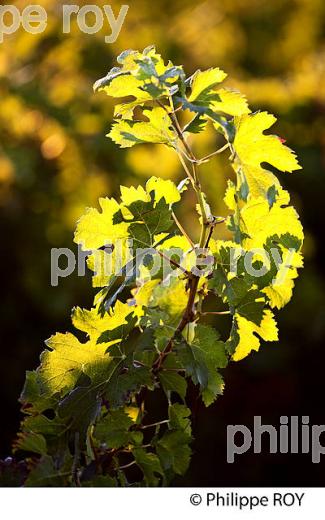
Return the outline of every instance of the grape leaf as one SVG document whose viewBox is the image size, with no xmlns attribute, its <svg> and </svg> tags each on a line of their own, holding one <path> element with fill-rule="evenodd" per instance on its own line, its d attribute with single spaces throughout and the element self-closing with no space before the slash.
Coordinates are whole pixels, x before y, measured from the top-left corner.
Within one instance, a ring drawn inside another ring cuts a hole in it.
<svg viewBox="0 0 325 520">
<path fill-rule="evenodd" d="M 159 482 L 159 476 L 163 476 L 163 470 L 160 463 L 158 456 L 156 454 L 147 452 L 141 448 L 137 448 L 132 451 L 136 462 L 138 466 L 139 466 L 143 473 L 146 484 L 150 487 L 157 486 Z"/>
<path fill-rule="evenodd" d="M 212 68 L 205 71 L 198 71 L 193 75 L 191 83 L 191 93 L 188 99 L 190 103 L 207 104 L 214 96 L 214 92 L 213 88 L 220 83 L 225 79 L 227 75 L 221 69 L 217 68 Z"/>
<path fill-rule="evenodd" d="M 164 391 L 168 394 L 171 392 L 176 392 L 184 401 L 185 398 L 187 387 L 185 379 L 176 372 L 171 372 L 165 371 L 160 374 L 159 378 Z"/>
<path fill-rule="evenodd" d="M 67 485 L 68 479 L 71 475 L 71 469 L 69 472 L 68 466 L 69 468 L 68 461 L 61 469 L 57 469 L 52 457 L 45 455 L 40 460 L 37 464 L 31 471 L 26 481 L 25 482 L 24 486 L 29 487 L 66 487 Z"/>
<path fill-rule="evenodd" d="M 183 85 L 185 77 L 182 67 L 173 65 L 170 61 L 166 66 L 163 59 L 156 51 L 155 46 L 150 46 L 142 52 L 130 50 L 122 53 L 117 60 L 121 67 L 115 67 L 103 78 L 97 81 L 94 85 L 94 91 L 104 91 L 108 96 L 125 98 L 133 97 L 133 101 L 126 101 L 115 106 L 115 116 L 119 116 L 125 119 L 132 119 L 134 109 L 138 106 L 142 106 L 147 102 L 174 93 L 180 89 L 184 89 Z"/>
<path fill-rule="evenodd" d="M 189 436 L 191 436 L 191 419 L 190 421 L 191 412 L 189 408 L 184 405 L 176 403 L 169 406 L 168 411 L 169 418 L 170 422 L 170 427 L 177 430 L 180 429 L 185 432 Z"/>
<path fill-rule="evenodd" d="M 134 423 L 130 416 L 122 409 L 108 411 L 107 415 L 100 419 L 95 428 L 94 435 L 101 443 L 105 443 L 108 448 L 118 448 L 127 444 L 130 442 L 131 435 L 128 430 Z"/>
<path fill-rule="evenodd" d="M 28 432 L 23 432 L 19 433 L 17 438 L 14 443 L 14 451 L 21 450 L 34 453 L 41 455 L 46 455 L 47 451 L 47 445 L 46 440 L 43 435 L 32 431 Z"/>
<path fill-rule="evenodd" d="M 113 217 L 120 209 L 119 205 L 115 199 L 104 198 L 100 198 L 99 202 L 102 212 L 100 212 L 96 209 L 92 208 L 88 208 L 83 216 L 79 219 L 76 230 L 74 239 L 77 244 L 81 244 L 82 248 L 86 251 L 95 249 L 112 244 L 120 240 L 128 238 L 128 227 L 127 223 L 122 222 L 119 224 L 113 223 Z"/>
<path fill-rule="evenodd" d="M 100 475 L 96 476 L 90 480 L 82 480 L 81 485 L 83 487 L 107 488 L 113 487 L 117 487 L 118 485 L 117 480 L 107 475 Z"/>
<path fill-rule="evenodd" d="M 234 348 L 234 352 L 231 358 L 235 361 L 238 361 L 246 357 L 253 350 L 258 351 L 260 346 L 260 339 L 255 335 L 257 334 L 265 341 L 278 341 L 278 331 L 274 317 L 270 309 L 266 309 L 261 323 L 259 326 L 239 315 L 235 315 L 234 320 L 234 327 L 232 333 L 232 348 Z"/>
<path fill-rule="evenodd" d="M 58 333 L 47 340 L 48 350 L 44 351 L 41 357 L 41 366 L 38 372 L 38 377 L 43 393 L 51 395 L 58 392 L 64 394 L 73 389 L 79 378 L 84 373 L 94 381 L 99 381 L 104 379 L 108 369 L 111 359 L 107 352 L 108 344 L 102 344 L 98 345 L 93 339 L 83 344 L 71 333 L 62 334 Z"/>
<path fill-rule="evenodd" d="M 89 426 L 95 423 L 101 409 L 101 399 L 96 387 L 92 386 L 92 382 L 89 378 L 82 376 L 79 380 L 76 387 L 60 402 L 58 409 L 59 416 L 66 421 L 69 426 L 69 436 L 72 442 L 74 441 L 75 446 L 77 441 L 81 449 L 85 445 Z"/>
<path fill-rule="evenodd" d="M 218 89 L 216 92 L 220 100 L 215 100 L 211 102 L 211 108 L 213 112 L 222 113 L 232 116 L 239 116 L 250 113 L 246 98 L 241 94 L 237 91 L 229 89 L 224 88 L 222 89 Z"/>
<path fill-rule="evenodd" d="M 218 336 L 215 330 L 207 326 L 202 325 L 198 325 L 195 332 L 195 339 L 189 344 L 183 341 L 177 346 L 177 351 L 181 362 L 185 369 L 187 374 L 191 377 L 194 383 L 200 385 L 203 401 L 208 407 L 223 390 L 223 381 L 216 369 L 223 368 L 227 365 L 227 360 L 224 343 L 218 340 Z"/>
<path fill-rule="evenodd" d="M 122 148 L 128 148 L 140 143 L 148 143 L 165 144 L 174 148 L 176 140 L 176 135 L 171 128 L 171 121 L 168 115 L 163 108 L 157 107 L 150 110 L 144 110 L 143 114 L 149 121 L 119 121 L 114 124 L 110 132 L 107 136 Z"/>
<path fill-rule="evenodd" d="M 187 471 L 190 462 L 191 450 L 188 444 L 192 439 L 182 431 L 167 431 L 159 440 L 156 445 L 157 452 L 162 468 L 167 474 L 171 470 L 178 475 L 182 475 Z"/>
<path fill-rule="evenodd" d="M 268 129 L 276 122 L 276 118 L 272 115 L 265 112 L 258 112 L 253 114 L 246 114 L 234 118 L 234 123 L 236 131 L 233 146 L 236 154 L 235 158 L 234 167 L 239 176 L 243 176 L 242 183 L 246 181 L 248 186 L 250 195 L 253 197 L 266 196 L 268 190 L 272 185 L 279 186 L 279 182 L 274 174 L 264 169 L 260 164 L 265 162 L 284 172 L 291 172 L 301 168 L 294 153 L 286 146 L 281 141 L 276 135 L 265 135 L 264 131 Z"/>
<path fill-rule="evenodd" d="M 102 316 L 98 313 L 98 309 L 94 308 L 90 310 L 82 309 L 78 307 L 73 309 L 72 314 L 72 323 L 77 329 L 84 332 L 95 341 L 105 332 L 113 330 L 127 325 L 127 319 L 133 312 L 133 308 L 127 304 L 117 301 L 113 309 L 106 313 Z M 117 337 L 112 337 L 107 341 L 109 342 L 113 340 L 120 339 Z"/>
</svg>

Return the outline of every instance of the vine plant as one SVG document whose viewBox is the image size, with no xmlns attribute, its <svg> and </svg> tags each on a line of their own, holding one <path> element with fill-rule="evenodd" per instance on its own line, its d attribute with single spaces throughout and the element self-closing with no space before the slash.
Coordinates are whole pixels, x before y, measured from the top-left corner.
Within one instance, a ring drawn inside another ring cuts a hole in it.
<svg viewBox="0 0 325 520">
<path fill-rule="evenodd" d="M 141 486 L 169 485 L 175 476 L 186 473 L 191 457 L 191 409 L 186 391 L 191 380 L 207 407 L 223 392 L 224 384 L 220 372 L 231 360 L 238 361 L 259 348 L 261 340 L 277 341 L 278 333 L 273 310 L 282 308 L 290 299 L 298 268 L 302 266 L 303 230 L 295 209 L 289 205 L 290 198 L 266 163 L 277 170 L 291 172 L 300 168 L 295 155 L 278 136 L 263 133 L 277 120 L 267 112 L 251 113 L 245 98 L 239 92 L 219 86 L 227 76 L 220 68 L 198 71 L 187 79 L 182 67 L 165 62 L 152 46 L 142 51 L 125 51 L 117 58 L 118 65 L 94 85 L 95 90 L 122 100 L 115 107 L 115 120 L 108 137 L 123 149 L 146 143 L 168 146 L 175 151 L 186 175 L 177 187 L 171 180 L 151 177 L 144 187 L 121 187 L 121 199 L 100 198 L 100 211 L 89 208 L 76 225 L 75 242 L 88 252 L 88 266 L 94 272 L 93 285 L 98 289 L 92 310 L 73 308 L 71 321 L 79 333 L 56 334 L 48 340 L 38 370 L 28 373 L 21 397 L 25 417 L 13 449 L 27 454 L 24 486 Z M 229 181 L 224 199 L 230 213 L 226 218 L 214 215 L 201 185 L 200 166 L 220 153 L 227 154 L 237 182 Z M 176 215 L 177 206 L 188 190 L 193 190 L 197 199 L 196 210 L 201 231 L 198 239 L 186 231 Z M 198 158 L 192 145 L 196 135 L 205 131 L 209 124 L 224 141 L 224 146 L 202 158 Z M 223 341 L 216 330 L 206 323 L 209 315 L 231 315 L 232 324 L 228 339 Z M 150 404 L 160 392 L 166 403 L 160 407 L 160 417 L 152 416 Z M 229 240 L 221 240 L 216 232 L 223 221 L 227 224 Z M 205 310 L 207 296 L 214 306 L 212 313 Z M 158 259 L 162 264 L 152 273 Z"/>
</svg>

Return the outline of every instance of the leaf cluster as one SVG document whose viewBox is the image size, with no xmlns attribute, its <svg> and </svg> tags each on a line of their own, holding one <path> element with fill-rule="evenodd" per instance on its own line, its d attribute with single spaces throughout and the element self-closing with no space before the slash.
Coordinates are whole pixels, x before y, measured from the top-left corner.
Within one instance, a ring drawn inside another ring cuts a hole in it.
<svg viewBox="0 0 325 520">
<path fill-rule="evenodd" d="M 146 486 L 168 485 L 176 475 L 184 475 L 190 463 L 192 434 L 187 389 L 190 381 L 196 388 L 205 406 L 210 406 L 223 391 L 224 383 L 221 372 L 231 360 L 237 361 L 259 349 L 261 341 L 277 341 L 278 333 L 274 312 L 289 302 L 302 260 L 303 230 L 297 214 L 274 172 L 292 172 L 300 168 L 295 155 L 277 135 L 264 134 L 277 120 L 266 112 L 251 113 L 244 95 L 222 85 L 227 75 L 217 67 L 187 77 L 182 67 L 165 62 L 152 46 L 142 51 L 125 51 L 117 58 L 118 64 L 93 87 L 118 100 L 109 137 L 123 149 L 144 143 L 167 146 L 176 152 L 186 176 L 177 187 L 172 181 L 151 177 L 144 187 L 121 187 L 120 200 L 105 197 L 99 200 L 99 209 L 89 208 L 76 225 L 75 241 L 88 253 L 88 266 L 93 273 L 93 285 L 97 290 L 92 309 L 72 309 L 72 323 L 77 332 L 53 335 L 47 342 L 38 370 L 28 373 L 21 398 L 25 415 L 14 449 L 27 454 L 29 472 L 24 482 L 26 486 Z M 215 215 L 204 192 L 199 167 L 217 153 L 227 153 L 237 182 L 229 181 L 225 197 L 228 215 Z M 193 190 L 197 199 L 197 216 L 201 229 L 200 237 L 191 237 L 176 217 L 187 190 Z M 190 143 L 211 124 L 223 146 L 205 157 L 197 158 Z M 229 336 L 224 339 L 205 319 L 210 313 L 231 321 Z M 164 394 L 165 405 L 160 417 L 152 420 L 148 408 L 148 395 Z M 229 240 L 221 240 L 216 232 L 226 223 Z M 197 270 L 198 260 L 203 253 L 210 269 Z M 214 303 L 214 311 L 205 311 L 207 298 Z M 158 260 L 163 263 L 152 275 L 153 267 Z"/>
</svg>

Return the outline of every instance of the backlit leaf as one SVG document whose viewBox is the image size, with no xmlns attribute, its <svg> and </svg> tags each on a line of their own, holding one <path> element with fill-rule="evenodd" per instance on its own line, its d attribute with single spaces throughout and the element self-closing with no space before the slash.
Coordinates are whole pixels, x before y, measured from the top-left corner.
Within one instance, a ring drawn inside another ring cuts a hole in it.
<svg viewBox="0 0 325 520">
<path fill-rule="evenodd" d="M 160 107 L 157 107 L 150 110 L 144 110 L 143 113 L 148 120 L 148 121 L 133 122 L 123 121 L 116 122 L 108 135 L 112 140 L 122 148 L 128 148 L 140 143 L 148 143 L 165 144 L 173 147 L 175 143 L 176 137 L 175 133 L 171 128 L 171 122 L 167 113 Z"/>
<path fill-rule="evenodd" d="M 215 86 L 220 83 L 225 79 L 227 75 L 221 69 L 217 68 L 212 68 L 205 71 L 197 71 L 194 75 L 192 79 L 191 86 L 191 93 L 188 99 L 191 103 L 194 102 L 204 102 Z"/>
<path fill-rule="evenodd" d="M 259 326 L 250 321 L 245 318 L 235 314 L 235 329 L 238 336 L 234 353 L 232 357 L 234 361 L 238 361 L 246 357 L 253 350 L 259 351 L 260 341 L 259 336 L 265 341 L 278 341 L 278 329 L 272 313 L 270 310 L 265 310 L 263 319 Z"/>
</svg>

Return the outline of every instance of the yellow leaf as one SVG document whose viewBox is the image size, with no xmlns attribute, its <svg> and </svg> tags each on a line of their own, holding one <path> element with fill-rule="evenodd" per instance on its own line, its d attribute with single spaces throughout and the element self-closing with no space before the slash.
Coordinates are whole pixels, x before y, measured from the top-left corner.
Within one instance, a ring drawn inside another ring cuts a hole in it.
<svg viewBox="0 0 325 520">
<path fill-rule="evenodd" d="M 111 361 L 109 354 L 106 353 L 108 346 L 116 342 L 96 344 L 95 340 L 91 340 L 86 343 L 80 343 L 76 337 L 70 333 L 63 334 L 59 333 L 50 338 L 46 343 L 50 350 L 44 351 L 41 357 L 41 366 L 39 370 L 39 375 L 43 391 L 52 393 L 61 392 L 65 393 L 73 388 L 82 374 L 86 374 L 91 378 L 93 383 L 105 377 L 105 374 Z"/>
<path fill-rule="evenodd" d="M 278 269 L 277 275 L 270 286 L 262 290 L 268 296 L 270 305 L 273 309 L 275 307 L 279 309 L 285 306 L 291 299 L 294 286 L 294 279 L 298 277 L 297 268 L 303 267 L 303 258 L 301 252 L 287 251 L 283 250 L 283 260 Z"/>
<path fill-rule="evenodd" d="M 181 199 L 181 195 L 176 186 L 172 181 L 159 178 L 155 177 L 151 177 L 146 184 L 146 190 L 148 194 L 152 191 L 156 192 L 155 193 L 155 202 L 159 202 L 163 197 L 167 204 L 172 204 L 177 202 Z"/>
<path fill-rule="evenodd" d="M 172 66 L 171 62 L 168 63 L 168 66 L 165 65 L 163 59 L 160 54 L 157 53 L 155 47 L 153 46 L 147 49 L 143 52 L 135 51 L 131 51 L 124 55 L 122 59 L 118 62 L 123 64 L 122 69 L 124 72 L 130 71 L 132 74 L 137 75 L 139 68 L 139 62 L 143 61 L 146 58 L 150 58 L 154 60 L 156 70 L 158 75 L 162 75 L 166 72 L 167 68 Z"/>
<path fill-rule="evenodd" d="M 273 185 L 280 186 L 277 178 L 270 172 L 261 167 L 261 163 L 268 163 L 281 171 L 291 172 L 301 168 L 294 153 L 286 146 L 282 143 L 280 138 L 274 135 L 265 135 L 264 131 L 271 127 L 277 121 L 274 116 L 265 112 L 260 112 L 256 113 L 243 115 L 234 119 L 234 124 L 236 129 L 236 133 L 233 145 L 236 155 L 234 163 L 234 167 L 240 177 L 243 174 L 246 179 L 250 193 L 252 197 L 264 196 L 269 188 Z"/>
<path fill-rule="evenodd" d="M 250 113 L 246 98 L 240 93 L 236 91 L 224 88 L 216 91 L 216 92 L 220 99 L 220 101 L 212 101 L 211 106 L 212 110 L 225 113 L 234 116 L 239 116 Z"/>
<path fill-rule="evenodd" d="M 133 259 L 133 250 L 128 240 L 122 240 L 114 244 L 113 251 L 109 252 L 101 249 L 93 251 L 91 255 L 87 259 L 87 266 L 94 274 L 92 280 L 93 287 L 106 287 L 109 283 L 112 277 L 119 274 L 124 266 Z"/>
<path fill-rule="evenodd" d="M 139 408 L 133 406 L 129 406 L 124 408 L 124 412 L 131 418 L 134 423 L 136 422 L 140 412 Z"/>
<path fill-rule="evenodd" d="M 243 247 L 249 250 L 255 248 L 262 248 L 268 237 L 275 235 L 291 234 L 302 241 L 304 236 L 302 226 L 296 211 L 292 206 L 282 207 L 279 200 L 270 208 L 267 200 L 260 198 L 249 200 L 247 204 L 240 210 L 240 229 L 248 237 L 244 237 L 242 243 Z"/>
<path fill-rule="evenodd" d="M 224 201 L 227 206 L 230 210 L 235 210 L 237 206 L 236 197 L 235 199 L 236 193 L 236 186 L 234 185 L 232 181 L 228 180 L 228 184 L 224 198 Z"/>
<path fill-rule="evenodd" d="M 124 205 L 127 206 L 131 205 L 133 202 L 138 201 L 150 202 L 150 197 L 148 193 L 147 193 L 141 185 L 139 185 L 136 189 L 134 186 L 128 187 L 122 186 L 120 187 L 121 193 L 121 200 Z"/>
<path fill-rule="evenodd" d="M 159 285 L 154 289 L 151 302 L 151 306 L 157 306 L 159 309 L 164 310 L 172 317 L 177 317 L 181 315 L 184 311 L 186 307 L 188 299 L 188 294 L 187 294 L 184 281 L 177 278 L 171 278 L 170 280 L 166 281 L 164 286 L 163 284 Z"/>
<path fill-rule="evenodd" d="M 149 303 L 154 289 L 160 282 L 159 278 L 155 280 L 150 280 L 145 283 L 140 287 L 133 290 L 132 293 L 137 306 L 136 309 L 137 315 L 139 315 L 139 308 L 142 308 L 142 306 L 146 307 L 150 304 Z M 143 313 L 141 310 L 140 314 L 142 317 Z"/>
<path fill-rule="evenodd" d="M 86 333 L 92 340 L 96 341 L 101 335 L 105 331 L 113 330 L 122 325 L 127 323 L 126 317 L 133 313 L 133 308 L 127 304 L 123 303 L 118 300 L 115 305 L 113 310 L 109 313 L 105 313 L 103 317 L 95 307 L 90 310 L 78 308 L 73 309 L 72 316 L 72 323 L 77 329 Z"/>
<path fill-rule="evenodd" d="M 238 176 L 239 184 L 244 184 L 246 180 L 249 190 L 249 194 L 251 198 L 256 198 L 260 196 L 265 197 L 270 187 L 275 186 L 277 190 L 281 187 L 278 178 L 271 172 L 261 167 L 257 167 L 247 164 L 243 164 L 238 167 L 238 163 L 235 162 L 235 167 Z"/>
<path fill-rule="evenodd" d="M 161 251 L 165 250 L 174 249 L 179 249 L 185 252 L 192 248 L 192 246 L 188 240 L 184 235 L 176 235 L 166 240 L 161 244 L 156 248 Z M 158 241 L 163 238 L 163 234 L 156 236 L 157 241 Z"/>
<path fill-rule="evenodd" d="M 192 91 L 188 99 L 191 102 L 197 101 L 199 97 L 207 91 L 212 90 L 217 84 L 222 82 L 226 78 L 227 74 L 218 68 L 211 68 L 205 71 L 198 71 L 194 74 L 191 85 Z"/>
<path fill-rule="evenodd" d="M 74 239 L 77 244 L 80 244 L 85 251 L 95 249 L 113 244 L 118 240 L 124 239 L 128 237 L 128 223 L 113 224 L 113 215 L 118 212 L 120 207 L 116 200 L 112 198 L 100 198 L 99 203 L 102 210 L 101 212 L 93 208 L 87 208 L 86 212 L 78 221 Z"/>
<path fill-rule="evenodd" d="M 298 275 L 296 270 L 294 271 L 290 271 L 286 276 L 284 281 L 280 284 L 275 285 L 271 285 L 262 290 L 268 297 L 270 306 L 273 308 L 275 307 L 279 309 L 285 306 L 291 299 L 294 286 L 294 283 L 290 275 L 295 279 Z"/>
<path fill-rule="evenodd" d="M 121 75 L 113 79 L 110 84 L 102 89 L 107 95 L 116 98 L 120 98 L 130 96 L 134 96 L 138 101 L 138 103 L 141 98 L 144 101 L 150 100 L 152 97 L 140 88 L 144 85 L 144 82 L 137 79 L 131 75 Z"/>
<path fill-rule="evenodd" d="M 148 118 L 148 122 L 144 121 L 132 123 L 124 120 L 115 123 L 107 137 L 109 137 L 122 148 L 126 148 L 131 147 L 138 143 L 148 143 L 165 144 L 173 146 L 177 136 L 171 128 L 171 122 L 169 117 L 163 108 L 157 107 L 150 110 L 144 110 L 143 114 Z"/>
<path fill-rule="evenodd" d="M 272 115 L 265 112 L 259 112 L 254 114 L 244 115 L 235 119 L 236 134 L 234 142 L 234 147 L 242 163 L 258 167 L 260 166 L 261 162 L 267 162 L 281 171 L 286 171 L 291 172 L 301 168 L 298 163 L 295 155 L 289 148 L 285 146 L 277 136 L 271 135 L 265 135 L 263 132 L 268 129 L 276 122 L 276 118 Z"/>
<path fill-rule="evenodd" d="M 148 101 L 152 99 L 150 95 L 140 88 L 144 85 L 144 82 L 137 79 L 131 75 L 122 75 L 112 80 L 109 86 L 103 88 L 107 95 L 118 98 L 133 96 L 134 100 L 121 103 L 115 106 L 114 113 L 115 118 L 119 116 L 123 119 L 132 119 L 134 110 L 136 106 L 141 106 Z"/>
<path fill-rule="evenodd" d="M 260 346 L 260 339 L 254 334 L 258 334 L 264 341 L 278 341 L 278 330 L 272 311 L 268 309 L 264 311 L 264 315 L 261 323 L 259 326 L 236 313 L 234 318 L 237 326 L 237 332 L 239 337 L 239 341 L 234 354 L 232 356 L 234 361 L 238 361 L 249 355 L 252 350 L 258 351 Z"/>
</svg>

